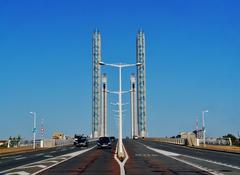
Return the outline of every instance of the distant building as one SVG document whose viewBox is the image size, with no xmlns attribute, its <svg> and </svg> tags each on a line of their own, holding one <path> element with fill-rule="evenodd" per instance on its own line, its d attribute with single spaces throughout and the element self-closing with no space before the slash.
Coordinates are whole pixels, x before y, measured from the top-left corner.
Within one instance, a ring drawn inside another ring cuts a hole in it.
<svg viewBox="0 0 240 175">
<path fill-rule="evenodd" d="M 54 134 L 53 132 L 52 138 L 55 139 L 65 139 L 64 133 L 59 132 L 55 132 Z"/>
<path fill-rule="evenodd" d="M 200 129 L 198 130 L 194 130 L 193 132 L 196 136 L 197 139 L 203 139 L 203 137 L 204 131 Z"/>
</svg>

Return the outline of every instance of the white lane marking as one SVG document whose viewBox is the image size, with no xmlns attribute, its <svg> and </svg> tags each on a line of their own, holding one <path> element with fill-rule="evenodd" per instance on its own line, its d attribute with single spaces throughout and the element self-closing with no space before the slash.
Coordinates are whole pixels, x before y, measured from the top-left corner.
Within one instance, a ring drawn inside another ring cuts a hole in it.
<svg viewBox="0 0 240 175">
<path fill-rule="evenodd" d="M 26 157 L 17 157 L 19 158 L 15 158 L 15 160 L 20 160 L 28 158 Z"/>
<path fill-rule="evenodd" d="M 76 153 L 71 153 L 63 155 L 53 158 L 46 159 L 41 161 L 31 163 L 21 166 L 5 170 L 0 172 L 0 174 L 7 174 L 7 172 L 16 170 L 21 167 L 22 168 L 24 166 L 29 166 L 34 165 L 40 163 L 44 163 L 51 162 L 56 164 L 54 164 L 49 166 L 32 174 L 33 175 L 37 174 L 50 168 L 55 166 L 72 158 L 79 155 L 84 153 L 96 147 L 97 146 L 93 146 L 93 147 L 83 150 L 75 152 Z M 52 159 L 64 159 L 60 161 L 55 161 Z M 67 157 L 65 158 L 61 156 L 63 156 L 74 156 L 72 157 Z M 17 172 L 11 172 L 14 174 Z"/>
<path fill-rule="evenodd" d="M 194 159 L 207 162 L 212 163 L 223 166 L 230 167 L 231 168 L 240 170 L 240 167 L 228 164 L 227 164 L 220 162 L 209 160 L 195 157 L 186 155 L 182 155 L 182 156 Z"/>
<path fill-rule="evenodd" d="M 38 164 L 34 165 L 26 165 L 17 167 L 16 169 L 20 169 L 29 168 L 34 168 L 35 167 L 40 168 L 44 168 L 48 166 L 45 165 Z"/>
<path fill-rule="evenodd" d="M 20 157 L 23 155 L 18 155 L 16 156 L 9 156 L 1 157 L 1 159 L 7 159 Z"/>
<path fill-rule="evenodd" d="M 33 175 L 35 175 L 48 169 L 53 167 L 57 165 L 73 158 L 79 155 L 91 150 L 97 146 L 93 146 L 93 147 L 83 150 L 72 153 L 70 153 L 63 156 L 72 156 L 70 157 L 65 159 L 59 162 L 54 164 L 47 167 L 32 174 Z"/>
<path fill-rule="evenodd" d="M 50 160 L 45 160 L 47 161 L 42 161 L 42 163 L 58 163 L 60 161 Z"/>
<path fill-rule="evenodd" d="M 30 175 L 30 173 L 23 171 L 17 171 L 19 172 L 7 173 L 7 175 Z"/>
<path fill-rule="evenodd" d="M 176 156 L 172 156 L 168 154 L 170 153 L 169 152 L 154 148 L 152 148 L 148 146 L 143 144 L 145 147 L 151 150 L 166 156 L 168 157 L 176 160 L 189 165 L 196 168 L 204 171 L 214 175 L 223 175 L 223 174 L 212 170 L 201 166 L 187 161 L 183 160 L 179 158 L 178 157 L 179 156 L 181 155 L 179 153 L 178 156 L 177 156 L 174 154 L 176 153 L 172 154 Z"/>
<path fill-rule="evenodd" d="M 178 155 L 182 156 L 198 160 L 207 162 L 219 165 L 224 166 L 231 168 L 240 170 L 240 167 L 238 166 L 228 164 L 220 162 L 209 160 L 196 157 L 190 156 L 184 154 L 180 154 Z M 164 152 L 168 152 L 169 151 L 165 151 L 158 149 L 160 151 L 165 155 Z M 141 144 L 147 147 L 149 147 L 147 145 L 140 143 Z M 173 154 L 175 154 L 174 152 Z"/>
<path fill-rule="evenodd" d="M 117 157 L 117 149 L 118 145 L 117 143 L 116 148 L 114 158 L 118 163 L 120 167 L 120 175 L 125 175 L 125 171 L 124 166 L 129 157 L 124 146 L 123 144 L 123 149 L 125 153 L 125 157 L 126 156 L 123 162 L 120 161 Z"/>
</svg>

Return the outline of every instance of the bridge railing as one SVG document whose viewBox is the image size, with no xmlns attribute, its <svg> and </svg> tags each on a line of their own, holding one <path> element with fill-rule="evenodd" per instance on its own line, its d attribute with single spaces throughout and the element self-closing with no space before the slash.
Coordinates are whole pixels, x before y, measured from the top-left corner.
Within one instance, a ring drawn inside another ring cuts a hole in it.
<svg viewBox="0 0 240 175">
<path fill-rule="evenodd" d="M 187 141 L 186 143 L 186 139 L 182 138 L 147 138 L 144 140 L 157 141 L 167 143 L 169 143 L 181 145 L 186 145 Z"/>
</svg>

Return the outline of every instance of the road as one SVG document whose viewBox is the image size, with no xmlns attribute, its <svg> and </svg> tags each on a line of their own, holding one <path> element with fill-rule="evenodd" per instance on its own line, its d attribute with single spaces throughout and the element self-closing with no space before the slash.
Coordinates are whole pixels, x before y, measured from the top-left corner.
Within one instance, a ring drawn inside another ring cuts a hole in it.
<svg viewBox="0 0 240 175">
<path fill-rule="evenodd" d="M 0 172 L 4 171 L 5 170 L 14 168 L 20 166 L 28 164 L 34 162 L 36 162 L 63 155 L 79 151 L 79 147 L 69 146 L 60 146 L 58 147 L 52 148 L 44 150 L 40 150 L 35 152 L 22 153 L 11 155 L 4 155 L 0 156 Z M 96 142 L 90 142 L 90 143 L 88 144 L 92 146 L 96 144 Z"/>
<path fill-rule="evenodd" d="M 236 154 L 230 153 L 213 151 L 194 149 L 183 146 L 170 144 L 166 144 L 157 142 L 149 141 L 143 141 L 125 140 L 124 144 L 130 158 L 127 162 L 125 166 L 126 174 L 180 174 L 215 174 L 240 175 L 240 154 Z"/>
<path fill-rule="evenodd" d="M 154 174 L 192 175 L 196 174 L 201 175 L 214 174 L 219 175 L 223 174 L 230 175 L 240 175 L 240 154 L 234 154 L 222 152 L 204 150 L 194 149 L 182 146 L 149 141 L 135 140 L 128 139 L 123 142 L 128 154 L 129 158 L 124 166 L 125 172 L 128 175 L 150 175 Z M 120 174 L 120 166 L 114 158 L 116 143 L 113 143 L 112 149 L 96 149 L 96 142 L 91 142 L 88 148 L 81 148 L 72 146 L 55 148 L 38 152 L 21 154 L 12 156 L 0 156 L 0 174 L 16 174 L 23 175 L 34 174 L 47 175 L 68 174 L 73 175 L 78 174 L 93 175 L 97 174 L 102 175 L 114 174 L 115 175 Z"/>
<path fill-rule="evenodd" d="M 58 147 L 53 149 L 45 150 L 37 152 L 28 153 L 11 156 L 0 156 L 0 174 L 16 174 L 25 175 L 37 173 L 38 174 L 45 174 L 49 175 L 54 174 L 56 175 L 63 174 L 120 174 L 119 164 L 114 160 L 114 156 L 116 144 L 116 142 L 112 144 L 112 149 L 96 149 L 96 142 L 90 142 L 88 148 L 82 148 L 73 146 L 63 147 Z"/>
</svg>

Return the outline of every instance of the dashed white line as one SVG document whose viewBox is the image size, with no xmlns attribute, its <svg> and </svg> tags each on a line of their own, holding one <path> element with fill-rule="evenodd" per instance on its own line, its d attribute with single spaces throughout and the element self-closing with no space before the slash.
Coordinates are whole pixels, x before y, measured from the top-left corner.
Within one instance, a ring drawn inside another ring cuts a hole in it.
<svg viewBox="0 0 240 175">
<path fill-rule="evenodd" d="M 15 158 L 15 160 L 20 160 L 28 158 L 26 157 L 17 157 L 19 158 Z"/>
<path fill-rule="evenodd" d="M 43 153 L 39 153 L 39 154 L 34 155 L 36 156 L 41 156 L 45 154 Z"/>
</svg>

